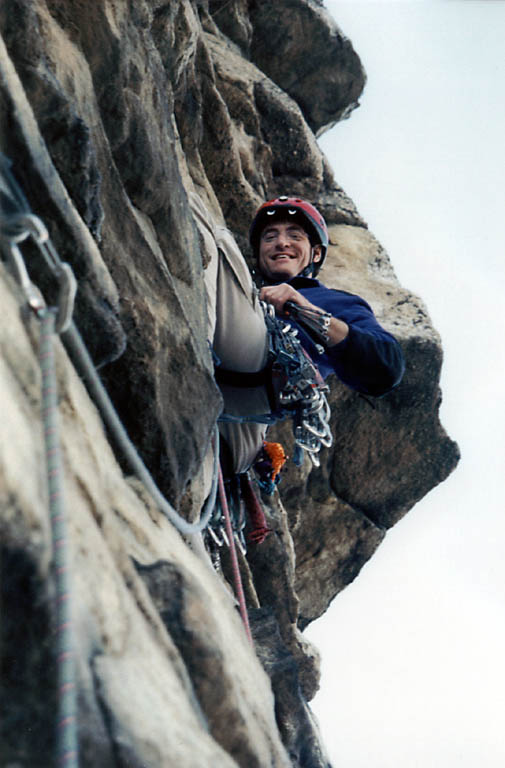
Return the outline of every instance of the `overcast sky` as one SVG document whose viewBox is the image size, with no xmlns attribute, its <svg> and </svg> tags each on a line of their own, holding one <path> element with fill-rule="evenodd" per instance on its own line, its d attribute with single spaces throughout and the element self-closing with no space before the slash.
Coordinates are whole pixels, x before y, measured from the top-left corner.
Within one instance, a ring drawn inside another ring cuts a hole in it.
<svg viewBox="0 0 505 768">
<path fill-rule="evenodd" d="M 306 632 L 323 654 L 323 687 L 313 703 L 334 768 L 502 768 L 505 764 L 505 504 L 503 500 L 505 465 L 505 325 L 503 308 L 505 304 L 505 3 L 500 0 L 387 0 L 342 2 L 327 0 L 325 4 L 362 59 L 369 79 L 359 109 L 320 140 L 337 178 L 388 252 L 401 284 L 421 296 L 442 339 L 444 351 L 442 423 L 460 446 L 463 457 L 457 470 L 395 526 L 355 582 L 336 598 L 326 616 L 312 625 Z"/>
</svg>

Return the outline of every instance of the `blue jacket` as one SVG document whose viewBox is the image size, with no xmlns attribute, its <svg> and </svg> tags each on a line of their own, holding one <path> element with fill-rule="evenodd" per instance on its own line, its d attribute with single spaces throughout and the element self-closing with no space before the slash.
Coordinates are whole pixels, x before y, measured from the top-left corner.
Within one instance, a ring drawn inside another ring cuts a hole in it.
<svg viewBox="0 0 505 768">
<path fill-rule="evenodd" d="M 404 357 L 400 346 L 396 339 L 381 327 L 368 303 L 360 297 L 344 291 L 328 288 L 314 278 L 296 276 L 290 280 L 289 284 L 303 295 L 307 300 L 349 325 L 349 334 L 344 340 L 320 354 L 310 336 L 293 320 L 286 316 L 282 318 L 298 329 L 300 341 L 318 368 L 323 378 L 334 372 L 341 381 L 352 389 L 364 394 L 372 396 L 384 395 L 400 383 L 405 369 Z"/>
</svg>

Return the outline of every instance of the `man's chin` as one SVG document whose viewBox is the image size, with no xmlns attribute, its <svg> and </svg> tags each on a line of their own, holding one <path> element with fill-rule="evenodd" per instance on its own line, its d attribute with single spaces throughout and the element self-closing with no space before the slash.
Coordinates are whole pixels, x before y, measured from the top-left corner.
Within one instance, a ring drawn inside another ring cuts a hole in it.
<svg viewBox="0 0 505 768">
<path fill-rule="evenodd" d="M 284 269 L 280 267 L 276 270 L 270 270 L 270 279 L 274 282 L 285 282 L 291 280 L 295 275 L 288 269 Z"/>
</svg>

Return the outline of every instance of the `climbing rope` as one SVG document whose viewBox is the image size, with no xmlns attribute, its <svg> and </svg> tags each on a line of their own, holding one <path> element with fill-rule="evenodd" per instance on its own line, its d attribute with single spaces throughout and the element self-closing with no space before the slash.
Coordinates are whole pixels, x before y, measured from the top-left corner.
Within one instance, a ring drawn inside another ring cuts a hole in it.
<svg viewBox="0 0 505 768">
<path fill-rule="evenodd" d="M 72 320 L 72 315 L 77 285 L 73 273 L 69 265 L 61 261 L 42 221 L 31 213 L 27 201 L 10 170 L 10 161 L 0 152 L 0 250 L 5 254 L 25 296 L 26 303 L 40 321 L 41 325 L 39 357 L 42 380 L 42 409 L 46 453 L 50 518 L 52 534 L 54 574 L 56 591 L 56 643 L 58 710 L 56 741 L 56 754 L 60 768 L 78 768 L 77 702 L 75 672 L 75 657 L 71 615 L 70 562 L 63 488 L 63 474 L 58 425 L 58 409 L 54 353 L 54 337 L 59 333 L 76 358 L 91 395 L 133 470 L 151 494 L 160 509 L 182 534 L 192 534 L 200 532 L 206 527 L 215 506 L 218 486 L 219 448 L 218 431 L 216 426 L 214 441 L 214 465 L 211 491 L 199 523 L 191 524 L 178 515 L 159 490 L 128 436 L 97 373 L 80 335 Z M 43 297 L 30 278 L 19 245 L 31 238 L 59 284 L 58 306 L 47 307 Z"/>
<path fill-rule="evenodd" d="M 235 539 L 225 490 L 223 477 L 220 464 L 218 470 L 219 498 L 225 521 L 226 532 L 229 543 L 230 554 L 234 581 L 235 591 L 239 604 L 240 613 L 249 641 L 253 644 L 252 634 L 251 633 L 245 599 L 235 543 Z"/>
<path fill-rule="evenodd" d="M 47 472 L 48 502 L 52 541 L 55 588 L 55 649 L 58 707 L 56 734 L 56 753 L 58 765 L 62 768 L 78 768 L 77 698 L 76 694 L 74 636 L 72 618 L 70 563 L 66 513 L 64 501 L 63 472 L 60 444 L 57 393 L 53 343 L 56 332 L 68 327 L 72 313 L 76 284 L 70 267 L 65 264 L 54 265 L 60 289 L 58 307 L 47 308 L 41 294 L 30 280 L 19 245 L 30 237 L 50 262 L 53 256 L 47 246 L 48 234 L 42 222 L 31 214 L 23 194 L 10 173 L 8 160 L 0 153 L 0 249 L 8 256 L 12 268 L 23 290 L 27 304 L 41 322 L 39 356 L 42 384 L 42 413 Z"/>
<path fill-rule="evenodd" d="M 57 724 L 57 750 L 58 765 L 67 768 L 78 768 L 77 705 L 75 675 L 75 663 L 69 566 L 70 562 L 67 527 L 63 487 L 63 471 L 60 442 L 57 394 L 53 341 L 55 334 L 56 315 L 53 309 L 45 309 L 38 313 L 41 323 L 39 359 L 42 378 L 42 407 L 48 483 L 49 507 L 52 534 L 54 575 L 56 591 L 56 615 L 55 652 L 57 663 L 58 713 Z"/>
<path fill-rule="evenodd" d="M 183 534 L 188 535 L 198 533 L 205 529 L 213 512 L 217 491 L 217 476 L 218 454 L 217 427 L 214 434 L 214 464 L 212 489 L 200 519 L 197 523 L 190 523 L 179 515 L 159 490 L 155 482 L 128 435 L 97 373 L 92 360 L 74 323 L 71 323 L 69 330 L 64 334 L 63 339 L 65 343 L 72 351 L 80 372 L 85 381 L 91 396 L 98 408 L 104 421 L 109 428 L 118 446 L 124 455 L 135 475 L 141 480 L 159 508 L 176 528 Z"/>
<path fill-rule="evenodd" d="M 215 449 L 212 491 L 199 522 L 192 524 L 179 515 L 161 493 L 129 437 L 97 372 L 80 334 L 72 320 L 72 312 L 76 289 L 76 283 L 70 266 L 62 262 L 43 222 L 30 211 L 28 204 L 10 169 L 10 161 L 0 153 L 0 225 L 0 243 L 7 254 L 14 272 L 23 289 L 29 306 L 35 311 L 46 305 L 42 296 L 30 279 L 23 257 L 17 244 L 31 237 L 60 286 L 58 301 L 56 328 L 66 346 L 72 351 L 81 375 L 105 422 L 109 428 L 134 473 L 144 484 L 163 513 L 182 534 L 189 535 L 201 532 L 207 525 L 213 510 L 212 496 L 215 504 L 217 489 L 217 448 Z"/>
</svg>

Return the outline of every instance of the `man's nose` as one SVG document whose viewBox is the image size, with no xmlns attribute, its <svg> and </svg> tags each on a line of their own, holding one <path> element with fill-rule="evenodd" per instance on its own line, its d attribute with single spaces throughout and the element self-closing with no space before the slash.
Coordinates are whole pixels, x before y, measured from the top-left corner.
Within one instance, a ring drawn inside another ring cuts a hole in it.
<svg viewBox="0 0 505 768">
<path fill-rule="evenodd" d="M 290 245 L 291 241 L 289 235 L 286 233 L 282 233 L 282 232 L 277 235 L 276 246 L 276 250 L 281 250 L 285 247 Z"/>
</svg>

